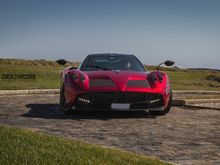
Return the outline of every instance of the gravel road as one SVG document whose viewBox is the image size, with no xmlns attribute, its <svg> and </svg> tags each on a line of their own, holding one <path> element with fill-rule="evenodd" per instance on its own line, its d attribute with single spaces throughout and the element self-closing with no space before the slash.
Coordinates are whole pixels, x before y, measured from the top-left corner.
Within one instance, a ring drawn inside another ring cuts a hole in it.
<svg viewBox="0 0 220 165">
<path fill-rule="evenodd" d="M 31 129 L 69 138 L 78 139 L 93 143 L 111 147 L 115 147 L 130 151 L 158 157 L 163 160 L 185 165 L 196 164 L 200 165 L 204 164 L 205 165 L 209 164 L 218 165 L 220 164 L 220 111 L 216 110 L 197 109 L 193 109 L 181 107 L 173 107 L 170 113 L 164 116 L 156 117 L 150 116 L 143 112 L 127 112 L 123 111 L 109 112 L 78 112 L 71 115 L 66 115 L 59 110 L 58 103 L 58 95 L 30 95 L 28 96 L 0 96 L 0 124 L 10 125 L 18 127 L 30 128 Z"/>
</svg>

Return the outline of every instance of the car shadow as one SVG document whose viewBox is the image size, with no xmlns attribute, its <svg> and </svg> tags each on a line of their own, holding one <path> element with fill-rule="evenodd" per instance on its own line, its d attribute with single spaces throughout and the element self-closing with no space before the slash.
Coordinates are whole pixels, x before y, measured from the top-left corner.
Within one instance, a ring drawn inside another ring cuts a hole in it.
<svg viewBox="0 0 220 165">
<path fill-rule="evenodd" d="M 41 118 L 50 119 L 72 119 L 76 120 L 85 119 L 95 119 L 106 120 L 114 118 L 124 119 L 125 118 L 156 118 L 156 116 L 149 115 L 146 111 L 136 111 L 108 110 L 102 110 L 96 111 L 92 110 L 88 111 L 83 110 L 77 111 L 77 110 L 70 113 L 72 114 L 66 114 L 60 110 L 59 105 L 57 104 L 27 104 L 26 107 L 30 109 L 29 110 L 28 113 L 22 114 L 23 117 Z"/>
</svg>

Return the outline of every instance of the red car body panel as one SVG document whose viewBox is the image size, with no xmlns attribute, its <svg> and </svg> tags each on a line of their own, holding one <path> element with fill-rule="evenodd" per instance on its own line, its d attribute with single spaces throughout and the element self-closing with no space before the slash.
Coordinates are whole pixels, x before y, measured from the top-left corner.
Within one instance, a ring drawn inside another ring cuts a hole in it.
<svg viewBox="0 0 220 165">
<path fill-rule="evenodd" d="M 63 111 L 68 113 L 72 108 L 75 109 L 122 109 L 121 105 L 126 107 L 123 109 L 136 110 L 147 110 L 152 113 L 155 112 L 161 112 L 158 114 L 165 114 L 170 110 L 172 102 L 172 94 L 169 79 L 166 73 L 158 70 L 159 66 L 163 64 L 170 66 L 174 64 L 174 62 L 168 60 L 158 66 L 157 70 L 150 72 L 146 72 L 144 66 L 134 55 L 116 54 L 110 54 L 96 54 L 88 55 L 78 70 L 74 67 L 66 67 L 61 74 L 61 81 L 60 104 Z M 56 62 L 62 65 L 68 63 L 67 61 L 61 59 Z"/>
<path fill-rule="evenodd" d="M 76 103 L 76 99 L 78 95 L 83 93 L 102 92 L 131 92 L 150 93 L 161 94 L 163 98 L 163 105 L 165 109 L 168 105 L 171 90 L 168 77 L 164 72 L 159 71 L 147 72 L 125 71 L 109 71 L 111 70 L 105 71 L 81 71 L 77 69 L 73 69 L 67 68 L 63 71 L 62 77 L 65 87 L 65 91 L 66 102 L 69 104 L 73 105 Z M 116 85 L 114 86 L 104 86 L 90 87 L 90 80 L 94 80 L 92 79 L 105 80 L 110 80 Z M 145 80 L 149 83 L 149 87 L 131 87 L 127 86 L 129 80 Z M 152 82 L 151 77 L 152 75 L 156 76 L 156 81 Z M 77 75 L 78 79 L 73 79 L 74 75 Z M 162 77 L 161 81 L 160 82 L 158 76 Z M 80 80 L 80 77 L 83 77 L 83 80 Z"/>
</svg>

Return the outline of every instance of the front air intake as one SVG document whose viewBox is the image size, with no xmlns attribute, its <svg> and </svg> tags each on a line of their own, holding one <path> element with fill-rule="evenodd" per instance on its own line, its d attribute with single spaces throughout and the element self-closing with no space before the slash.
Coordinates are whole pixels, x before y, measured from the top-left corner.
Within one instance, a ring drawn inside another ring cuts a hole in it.
<svg viewBox="0 0 220 165">
<path fill-rule="evenodd" d="M 145 88 L 149 87 L 150 87 L 150 86 L 147 80 L 128 80 L 127 85 L 127 87 L 147 87 Z"/>
<path fill-rule="evenodd" d="M 89 85 L 91 86 L 89 87 L 114 87 L 115 85 L 111 80 L 107 79 L 90 79 Z"/>
</svg>

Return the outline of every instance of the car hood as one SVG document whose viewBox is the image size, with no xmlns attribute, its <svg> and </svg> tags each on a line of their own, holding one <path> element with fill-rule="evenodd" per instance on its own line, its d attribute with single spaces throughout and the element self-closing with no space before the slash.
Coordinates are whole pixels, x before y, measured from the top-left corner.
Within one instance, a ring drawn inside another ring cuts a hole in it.
<svg viewBox="0 0 220 165">
<path fill-rule="evenodd" d="M 109 79 L 117 81 L 122 81 L 126 80 L 127 81 L 129 79 L 146 79 L 147 72 L 130 71 L 87 71 L 83 73 L 86 73 L 89 77 L 91 79 Z"/>
<path fill-rule="evenodd" d="M 129 80 L 143 80 L 147 81 L 147 72 L 128 71 L 88 71 L 83 73 L 87 74 L 90 80 L 93 79 L 105 79 L 110 80 L 121 90 L 125 89 L 127 84 Z"/>
</svg>

